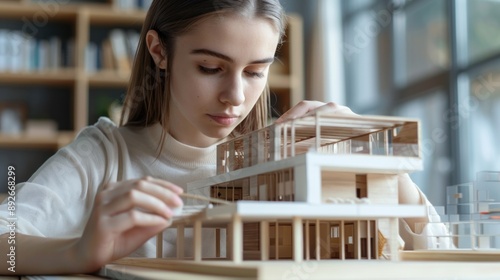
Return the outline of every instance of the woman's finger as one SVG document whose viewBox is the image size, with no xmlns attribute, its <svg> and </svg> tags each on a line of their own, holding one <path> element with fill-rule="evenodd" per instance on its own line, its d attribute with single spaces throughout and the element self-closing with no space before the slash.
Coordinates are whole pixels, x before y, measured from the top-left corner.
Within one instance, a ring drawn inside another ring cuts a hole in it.
<svg viewBox="0 0 500 280">
<path fill-rule="evenodd" d="M 124 232 L 133 228 L 138 227 L 167 226 L 171 223 L 171 219 L 167 219 L 153 214 L 143 212 L 136 209 L 131 210 L 114 216 L 107 221 L 108 228 L 115 232 Z"/>
<path fill-rule="evenodd" d="M 296 105 L 292 108 L 286 112 L 279 118 L 276 121 L 276 123 L 280 123 L 289 120 L 302 116 L 307 113 L 311 110 L 320 106 L 324 104 L 323 102 L 315 101 L 301 101 Z"/>
<path fill-rule="evenodd" d="M 142 211 L 156 214 L 165 218 L 170 219 L 173 215 L 173 211 L 161 200 L 151 195 L 144 192 L 138 190 L 132 189 L 132 190 L 116 198 L 109 203 L 104 205 L 102 214 L 109 216 L 114 216 L 127 211 L 131 210 L 135 208 L 140 208 Z"/>
<path fill-rule="evenodd" d="M 184 192 L 183 188 L 180 187 L 170 182 L 163 180 L 151 177 L 147 176 L 149 177 L 145 177 L 145 179 L 153 182 L 170 190 L 177 194 L 180 194 Z"/>
<path fill-rule="evenodd" d="M 342 106 L 332 102 L 330 102 L 311 110 L 303 116 L 307 116 L 312 115 L 314 114 L 321 111 L 325 111 L 341 115 L 343 114 L 348 115 L 355 115 L 357 114 L 353 113 L 351 109 L 345 106 Z"/>
<path fill-rule="evenodd" d="M 172 208 L 177 208 L 182 206 L 184 201 L 179 197 L 177 192 L 182 189 L 168 182 L 150 177 L 145 177 L 137 182 L 133 188 L 146 193 L 147 193 L 159 199 L 165 203 Z"/>
<path fill-rule="evenodd" d="M 156 197 L 161 200 L 169 206 L 173 208 L 177 208 L 182 206 L 183 202 L 178 195 L 184 191 L 179 187 L 169 182 L 151 177 L 145 177 L 141 179 L 115 183 L 110 187 L 103 191 L 102 195 L 104 204 L 108 203 L 118 197 L 130 192 L 130 190 L 135 189 L 149 194 Z"/>
</svg>

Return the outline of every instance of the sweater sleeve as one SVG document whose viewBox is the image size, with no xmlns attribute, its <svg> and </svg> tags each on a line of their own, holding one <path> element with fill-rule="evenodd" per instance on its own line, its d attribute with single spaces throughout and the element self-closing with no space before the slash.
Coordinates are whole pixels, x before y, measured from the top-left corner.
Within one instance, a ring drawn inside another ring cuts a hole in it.
<svg viewBox="0 0 500 280">
<path fill-rule="evenodd" d="M 13 223 L 15 223 L 16 231 L 22 234 L 49 237 L 63 237 L 68 238 L 80 236 L 92 209 L 94 198 L 99 188 L 116 168 L 113 165 L 116 152 L 116 128 L 112 122 L 101 118 L 98 123 L 81 131 L 73 142 L 58 151 L 41 166 L 31 177 L 28 181 L 17 185 L 15 199 L 16 212 L 12 216 L 5 201 L 0 206 L 0 235 L 9 232 Z"/>
<path fill-rule="evenodd" d="M 425 204 L 428 210 L 427 213 L 428 223 L 422 226 L 417 225 L 418 233 L 412 231 L 411 229 L 404 219 L 400 219 L 400 234 L 404 241 L 405 245 L 405 250 L 441 249 L 450 249 L 455 248 L 454 246 L 447 227 L 441 220 L 439 215 L 433 206 L 422 192 L 418 188 L 422 204 Z"/>
</svg>

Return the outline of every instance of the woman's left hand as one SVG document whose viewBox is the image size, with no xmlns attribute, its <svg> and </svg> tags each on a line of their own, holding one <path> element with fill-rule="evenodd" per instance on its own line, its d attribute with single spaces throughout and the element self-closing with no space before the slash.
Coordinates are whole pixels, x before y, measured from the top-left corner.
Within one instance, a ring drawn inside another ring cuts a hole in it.
<svg viewBox="0 0 500 280">
<path fill-rule="evenodd" d="M 339 105 L 333 102 L 323 103 L 325 102 L 304 100 L 300 102 L 281 116 L 281 117 L 276 120 L 276 123 L 280 123 L 300 117 L 314 114 L 315 112 L 327 110 L 334 113 L 352 115 L 356 115 L 352 110 L 345 106 Z"/>
</svg>

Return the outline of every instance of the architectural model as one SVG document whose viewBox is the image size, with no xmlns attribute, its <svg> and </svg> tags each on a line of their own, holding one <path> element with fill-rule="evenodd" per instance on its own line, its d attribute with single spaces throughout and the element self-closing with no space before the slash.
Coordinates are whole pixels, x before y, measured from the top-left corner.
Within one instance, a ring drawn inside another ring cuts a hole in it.
<svg viewBox="0 0 500 280">
<path fill-rule="evenodd" d="M 314 115 L 271 126 L 220 144 L 217 149 L 217 176 L 189 183 L 183 196 L 186 200 L 182 213 L 176 216 L 169 231 L 176 231 L 176 235 L 166 235 L 176 239 L 176 260 L 163 258 L 163 236 L 157 239 L 157 258 L 125 258 L 103 268 L 99 275 L 120 279 L 182 279 L 197 279 L 202 276 L 214 279 L 364 279 L 401 279 L 401 274 L 417 279 L 498 279 L 500 255 L 468 250 L 466 255 L 450 251 L 399 251 L 398 218 L 428 215 L 424 205 L 398 205 L 397 175 L 423 169 L 419 141 L 419 124 L 417 120 L 386 117 L 341 116 L 319 111 Z M 498 188 L 469 206 L 480 218 L 481 224 L 498 220 L 497 206 L 491 199 L 494 194 L 499 199 Z M 456 206 L 455 214 L 461 215 L 466 196 L 472 197 L 470 189 L 449 189 L 449 210 Z M 476 247 L 499 246 L 498 237 L 484 237 L 485 230 L 469 243 Z M 372 261 L 384 258 L 410 260 L 439 260 L 434 262 L 410 261 Z M 452 262 L 443 260 L 474 260 L 474 269 L 462 262 Z M 480 190 L 471 192 L 483 197 L 484 193 Z M 459 245 L 464 237 L 455 237 Z M 164 252 L 173 252 L 171 247 Z M 358 261 L 336 261 L 350 259 Z"/>
<path fill-rule="evenodd" d="M 477 173 L 476 180 L 472 182 L 447 187 L 447 191 L 446 196 L 447 200 L 446 211 L 440 215 L 441 221 L 448 227 L 450 235 L 442 236 L 429 236 L 429 238 L 452 238 L 454 246 L 459 249 L 470 249 L 478 251 L 483 250 L 500 250 L 500 172 L 496 171 L 484 171 Z"/>
<path fill-rule="evenodd" d="M 427 238 L 435 240 L 436 247 L 431 249 L 415 251 L 406 251 L 401 253 L 400 257 L 404 260 L 426 260 L 453 261 L 496 262 L 500 261 L 500 172 L 496 171 L 477 172 L 476 181 L 447 187 L 446 194 L 447 202 L 446 207 L 434 207 L 438 211 L 439 219 L 430 220 L 440 220 L 440 224 L 444 225 L 447 229 L 446 234 L 440 235 L 427 234 Z M 417 231 L 421 229 L 417 223 Z"/>
<path fill-rule="evenodd" d="M 388 117 L 341 115 L 324 112 L 318 112 L 312 115 L 273 125 L 232 139 L 217 146 L 217 176 L 189 183 L 187 193 L 225 200 L 231 203 L 216 203 L 200 207 L 200 201 L 186 200 L 186 210 L 192 205 L 199 210 L 175 218 L 172 227 L 177 229 L 177 260 L 192 259 L 196 261 L 219 259 L 230 260 L 237 263 L 247 260 L 268 260 L 289 259 L 295 261 L 333 259 L 372 259 L 387 258 L 398 260 L 400 248 L 398 218 L 425 216 L 427 210 L 422 205 L 398 205 L 398 174 L 422 170 L 422 162 L 419 138 L 419 124 L 417 120 Z M 202 237 L 202 229 L 214 230 L 213 253 L 204 252 L 206 239 Z M 193 232 L 192 242 L 187 242 L 185 233 L 188 228 Z M 162 257 L 162 242 L 157 243 L 157 257 Z M 186 246 L 193 244 L 190 256 L 186 252 Z"/>
</svg>

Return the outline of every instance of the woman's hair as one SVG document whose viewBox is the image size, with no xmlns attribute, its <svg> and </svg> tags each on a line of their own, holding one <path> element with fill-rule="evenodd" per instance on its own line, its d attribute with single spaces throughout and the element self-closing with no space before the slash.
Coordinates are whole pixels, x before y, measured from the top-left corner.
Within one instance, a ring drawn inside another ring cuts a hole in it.
<svg viewBox="0 0 500 280">
<path fill-rule="evenodd" d="M 219 15 L 226 13 L 239 13 L 243 15 L 262 18 L 269 20 L 280 34 L 280 38 L 284 35 L 285 19 L 283 9 L 278 0 L 154 0 L 148 12 L 142 30 L 140 40 L 133 67 L 121 118 L 120 125 L 146 127 L 159 122 L 164 129 L 162 136 L 163 141 L 168 130 L 168 123 L 170 95 L 170 74 L 174 52 L 175 39 L 190 29 L 197 22 L 210 16 Z M 269 97 L 269 87 L 267 86 L 258 101 L 247 117 L 235 128 L 234 134 L 243 134 L 263 127 L 267 124 Z M 149 30 L 157 31 L 161 43 L 166 52 L 167 70 L 158 68 L 149 52 L 146 44 L 146 35 Z M 160 151 L 163 145 L 161 140 Z"/>
</svg>

